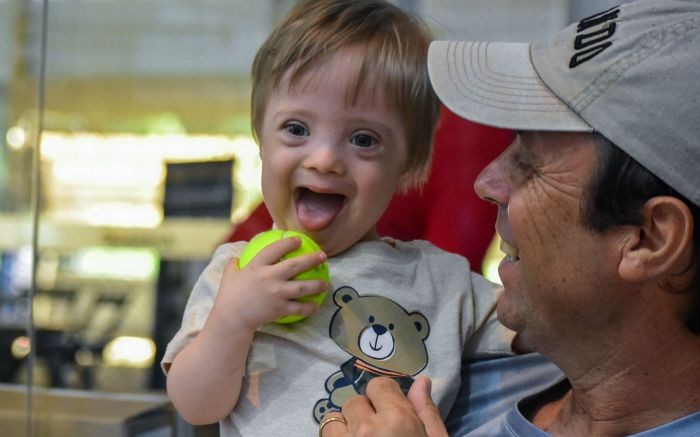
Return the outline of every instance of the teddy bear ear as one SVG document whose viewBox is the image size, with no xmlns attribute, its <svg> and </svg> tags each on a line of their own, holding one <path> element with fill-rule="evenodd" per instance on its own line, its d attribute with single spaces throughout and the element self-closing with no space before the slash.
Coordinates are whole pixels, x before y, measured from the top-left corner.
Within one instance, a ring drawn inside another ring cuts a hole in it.
<svg viewBox="0 0 700 437">
<path fill-rule="evenodd" d="M 334 301 L 338 307 L 342 307 L 346 305 L 346 304 L 354 299 L 358 299 L 359 295 L 357 291 L 351 287 L 347 286 L 343 286 L 336 290 L 334 294 Z"/>
<path fill-rule="evenodd" d="M 410 314 L 410 319 L 413 323 L 417 331 L 423 340 L 428 337 L 430 331 L 430 327 L 428 322 L 426 318 L 421 313 L 415 312 Z"/>
</svg>

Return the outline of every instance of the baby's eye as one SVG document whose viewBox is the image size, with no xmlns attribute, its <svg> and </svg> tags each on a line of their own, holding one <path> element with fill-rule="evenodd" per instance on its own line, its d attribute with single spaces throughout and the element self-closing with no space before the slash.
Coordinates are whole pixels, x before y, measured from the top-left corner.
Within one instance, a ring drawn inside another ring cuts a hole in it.
<svg viewBox="0 0 700 437">
<path fill-rule="evenodd" d="M 350 140 L 351 144 L 364 148 L 369 147 L 377 143 L 377 140 L 371 136 L 367 134 L 359 134 L 354 136 Z"/>
<path fill-rule="evenodd" d="M 297 123 L 287 123 L 284 127 L 286 131 L 290 134 L 294 136 L 308 136 L 309 134 L 308 130 L 303 126 Z"/>
</svg>

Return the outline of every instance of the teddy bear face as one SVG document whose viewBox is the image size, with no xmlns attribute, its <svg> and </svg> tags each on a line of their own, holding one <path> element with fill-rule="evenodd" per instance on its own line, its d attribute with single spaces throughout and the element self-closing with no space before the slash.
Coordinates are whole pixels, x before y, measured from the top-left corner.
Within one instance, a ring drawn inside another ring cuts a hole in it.
<svg viewBox="0 0 700 437">
<path fill-rule="evenodd" d="M 371 295 L 361 296 L 351 287 L 341 287 L 334 293 L 334 301 L 339 308 L 331 319 L 330 336 L 341 348 L 358 359 L 377 368 L 406 375 L 415 375 L 427 365 L 428 356 L 424 341 L 429 335 L 429 325 L 426 318 L 418 312 L 410 313 L 393 301 L 384 297 Z"/>
</svg>

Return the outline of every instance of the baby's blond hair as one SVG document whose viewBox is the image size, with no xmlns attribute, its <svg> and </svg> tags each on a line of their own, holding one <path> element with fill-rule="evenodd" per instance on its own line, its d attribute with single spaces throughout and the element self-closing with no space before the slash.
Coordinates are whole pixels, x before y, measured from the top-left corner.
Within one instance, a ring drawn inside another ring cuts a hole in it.
<svg viewBox="0 0 700 437">
<path fill-rule="evenodd" d="M 252 69 L 252 126 L 255 137 L 259 141 L 266 105 L 272 90 L 288 75 L 290 87 L 310 68 L 342 50 L 358 47 L 365 54 L 356 79 L 347 93 L 353 102 L 366 82 L 371 80 L 377 89 L 384 90 L 389 101 L 401 113 L 408 140 L 408 158 L 404 172 L 406 179 L 402 188 L 422 186 L 428 176 L 432 151 L 432 138 L 439 115 L 439 103 L 430 84 L 427 71 L 427 52 L 431 37 L 422 20 L 383 0 L 307 0 L 296 6 L 275 29 L 257 52 Z"/>
</svg>

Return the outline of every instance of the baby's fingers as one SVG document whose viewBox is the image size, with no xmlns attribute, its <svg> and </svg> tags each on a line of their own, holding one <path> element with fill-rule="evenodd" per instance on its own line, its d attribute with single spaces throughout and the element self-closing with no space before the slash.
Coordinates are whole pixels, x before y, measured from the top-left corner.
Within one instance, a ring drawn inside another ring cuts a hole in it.
<svg viewBox="0 0 700 437">
<path fill-rule="evenodd" d="M 299 316 L 306 317 L 310 316 L 314 314 L 318 311 L 320 307 L 318 304 L 311 302 L 304 302 L 293 300 L 286 302 L 283 310 L 281 314 L 284 316 Z"/>
<path fill-rule="evenodd" d="M 326 281 L 318 280 L 294 280 L 286 282 L 282 287 L 281 296 L 288 300 L 301 298 L 312 295 L 315 295 L 327 290 L 329 285 Z"/>
<path fill-rule="evenodd" d="M 280 276 L 287 278 L 292 278 L 306 271 L 314 268 L 326 261 L 327 258 L 324 252 L 313 252 L 315 253 L 306 254 L 286 259 L 275 265 L 275 269 Z"/>
<path fill-rule="evenodd" d="M 253 258 L 250 262 L 250 265 L 271 265 L 276 263 L 281 258 L 288 253 L 300 247 L 302 241 L 297 237 L 289 237 L 274 242 L 261 249 Z"/>
</svg>

